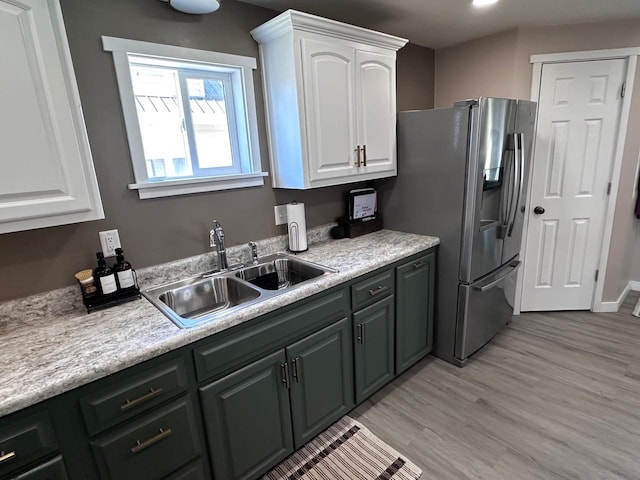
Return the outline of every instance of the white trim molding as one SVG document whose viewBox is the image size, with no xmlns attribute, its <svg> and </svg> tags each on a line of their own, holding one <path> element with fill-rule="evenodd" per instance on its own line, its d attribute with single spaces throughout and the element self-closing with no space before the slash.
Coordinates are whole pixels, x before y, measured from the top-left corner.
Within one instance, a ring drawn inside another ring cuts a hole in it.
<svg viewBox="0 0 640 480">
<path fill-rule="evenodd" d="M 615 210 L 629 117 L 638 56 L 640 56 L 640 47 L 636 48 L 627 48 L 531 55 L 530 60 L 532 67 L 531 100 L 538 102 L 540 93 L 543 65 L 547 64 L 614 59 L 627 59 L 627 68 L 625 82 L 627 95 L 623 96 L 611 178 L 611 189 L 607 204 L 604 233 L 600 259 L 598 265 L 599 274 L 595 287 L 592 303 L 592 311 L 596 312 L 615 311 L 619 308 L 620 299 L 614 302 L 602 302 L 607 268 Z M 515 303 L 515 312 L 520 313 L 523 292 L 522 275 L 519 275 Z M 521 249 L 522 258 L 526 255 L 526 244 L 528 229 L 528 219 L 524 226 Z M 627 287 L 621 296 L 622 301 L 631 287 Z M 528 188 L 531 192 L 531 174 Z"/>
<path fill-rule="evenodd" d="M 599 312 L 604 313 L 614 313 L 618 312 L 628 294 L 632 291 L 640 291 L 640 281 L 629 281 L 628 283 L 621 293 L 616 301 L 610 302 L 601 302 Z"/>
</svg>

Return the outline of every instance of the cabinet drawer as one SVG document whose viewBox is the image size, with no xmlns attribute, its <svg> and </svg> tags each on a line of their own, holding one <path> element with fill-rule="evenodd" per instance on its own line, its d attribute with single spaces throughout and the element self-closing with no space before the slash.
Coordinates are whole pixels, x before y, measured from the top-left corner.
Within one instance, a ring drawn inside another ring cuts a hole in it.
<svg viewBox="0 0 640 480">
<path fill-rule="evenodd" d="M 47 413 L 43 412 L 26 417 L 18 416 L 0 426 L 0 476 L 17 469 L 37 459 L 56 451 L 58 447 L 52 423 Z"/>
<path fill-rule="evenodd" d="M 91 443 L 102 479 L 115 480 L 157 480 L 167 475 L 194 458 L 200 454 L 200 443 L 192 406 L 188 396 L 173 403 Z"/>
<path fill-rule="evenodd" d="M 394 290 L 394 276 L 392 270 L 387 270 L 355 284 L 351 286 L 352 307 L 354 311 L 373 303 L 392 294 Z"/>
<path fill-rule="evenodd" d="M 348 306 L 344 288 L 340 288 L 329 294 L 323 295 L 304 304 L 288 310 L 263 322 L 221 339 L 213 342 L 209 345 L 194 350 L 194 354 L 197 376 L 200 381 L 227 373 L 277 348 L 281 348 L 289 341 L 296 339 L 305 334 L 311 333 L 346 316 L 348 311 Z"/>
<path fill-rule="evenodd" d="M 121 381 L 90 395 L 83 397 L 80 402 L 88 433 L 92 436 L 105 430 L 119 423 L 185 391 L 188 385 L 188 380 L 184 360 L 181 358 L 145 371 L 132 377 L 129 373 L 126 378 Z"/>
<path fill-rule="evenodd" d="M 57 456 L 57 457 L 16 477 L 15 480 L 68 480 L 68 476 L 61 456 Z"/>
</svg>

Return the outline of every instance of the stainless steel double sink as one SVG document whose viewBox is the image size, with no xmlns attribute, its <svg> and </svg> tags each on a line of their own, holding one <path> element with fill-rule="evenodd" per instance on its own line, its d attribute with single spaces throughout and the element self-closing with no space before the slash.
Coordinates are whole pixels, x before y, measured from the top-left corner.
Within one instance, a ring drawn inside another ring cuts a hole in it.
<svg viewBox="0 0 640 480">
<path fill-rule="evenodd" d="M 328 267 L 302 260 L 290 255 L 277 254 L 260 259 L 258 264 L 242 265 L 223 272 L 208 273 L 152 288 L 142 292 L 145 297 L 166 316 L 181 328 L 188 328 L 205 322 L 214 320 L 224 314 L 262 301 L 295 288 L 301 284 L 337 271 Z"/>
</svg>

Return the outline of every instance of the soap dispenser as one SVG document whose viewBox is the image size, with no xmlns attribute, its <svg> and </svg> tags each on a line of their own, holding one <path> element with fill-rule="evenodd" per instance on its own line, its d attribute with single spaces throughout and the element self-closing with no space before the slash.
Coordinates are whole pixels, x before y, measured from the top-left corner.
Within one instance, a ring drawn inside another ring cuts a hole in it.
<svg viewBox="0 0 640 480">
<path fill-rule="evenodd" d="M 122 248 L 116 248 L 115 250 L 117 261 L 113 268 L 116 274 L 118 285 L 121 290 L 127 290 L 135 288 L 134 270 L 129 262 L 124 259 L 123 250 Z"/>
<path fill-rule="evenodd" d="M 102 252 L 97 252 L 96 255 L 98 262 L 98 266 L 94 271 L 94 278 L 96 279 L 100 293 L 104 295 L 108 295 L 117 292 L 117 286 L 114 272 L 112 268 L 107 265 Z"/>
</svg>

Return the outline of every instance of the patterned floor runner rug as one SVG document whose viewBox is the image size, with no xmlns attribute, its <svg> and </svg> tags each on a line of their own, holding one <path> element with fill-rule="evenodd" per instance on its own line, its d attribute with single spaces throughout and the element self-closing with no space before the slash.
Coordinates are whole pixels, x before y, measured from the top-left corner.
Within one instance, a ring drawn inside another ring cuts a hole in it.
<svg viewBox="0 0 640 480">
<path fill-rule="evenodd" d="M 264 476 L 261 480 L 414 480 L 419 478 L 422 472 L 418 467 L 383 442 L 357 421 L 345 416 L 336 423 L 316 437 Z"/>
</svg>

